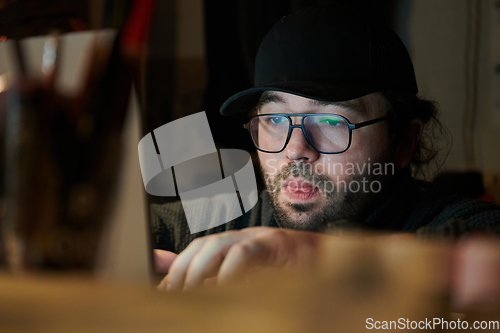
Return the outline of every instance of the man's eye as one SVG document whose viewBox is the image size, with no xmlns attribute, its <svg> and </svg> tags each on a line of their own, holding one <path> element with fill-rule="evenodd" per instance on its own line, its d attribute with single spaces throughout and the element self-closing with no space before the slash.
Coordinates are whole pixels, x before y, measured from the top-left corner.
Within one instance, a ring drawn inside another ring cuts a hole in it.
<svg viewBox="0 0 500 333">
<path fill-rule="evenodd" d="M 283 117 L 270 117 L 269 116 L 268 121 L 274 124 L 280 124 L 286 121 L 287 120 Z"/>
<path fill-rule="evenodd" d="M 328 118 L 322 118 L 320 121 L 321 124 L 326 124 L 332 126 L 337 126 L 341 124 L 341 120 L 340 119 Z"/>
</svg>

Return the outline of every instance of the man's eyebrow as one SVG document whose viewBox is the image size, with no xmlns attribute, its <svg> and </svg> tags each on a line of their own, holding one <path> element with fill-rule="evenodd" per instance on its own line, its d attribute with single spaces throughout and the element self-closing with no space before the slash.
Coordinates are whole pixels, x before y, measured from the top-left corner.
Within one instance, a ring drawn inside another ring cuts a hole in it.
<svg viewBox="0 0 500 333">
<path fill-rule="evenodd" d="M 357 103 L 354 103 L 350 101 L 324 101 L 311 99 L 308 103 L 312 106 L 333 106 L 340 107 L 348 111 L 358 113 L 363 112 L 362 106 Z M 267 91 L 261 95 L 258 104 L 259 109 L 264 105 L 268 103 L 276 103 L 287 104 L 285 100 L 278 95 L 273 92 Z"/>
<path fill-rule="evenodd" d="M 259 108 L 265 104 L 270 103 L 279 103 L 286 104 L 286 101 L 277 95 L 273 93 L 269 92 L 264 92 L 260 98 L 258 104 Z"/>
<path fill-rule="evenodd" d="M 328 101 L 314 100 L 310 100 L 310 104 L 314 106 L 335 106 L 340 107 L 349 111 L 357 112 L 361 112 L 361 110 L 360 106 L 355 103 L 351 103 L 347 101 Z"/>
</svg>

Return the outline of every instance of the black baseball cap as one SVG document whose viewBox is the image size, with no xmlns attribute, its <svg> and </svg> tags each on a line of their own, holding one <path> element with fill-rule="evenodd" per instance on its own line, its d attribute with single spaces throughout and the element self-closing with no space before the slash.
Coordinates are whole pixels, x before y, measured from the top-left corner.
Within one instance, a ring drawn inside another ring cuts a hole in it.
<svg viewBox="0 0 500 333">
<path fill-rule="evenodd" d="M 331 5 L 306 8 L 284 17 L 269 31 L 261 43 L 257 53 L 255 64 L 254 87 L 240 92 L 229 98 L 220 109 L 221 114 L 229 115 L 248 110 L 256 105 L 262 92 L 269 90 L 281 91 L 313 99 L 325 101 L 343 101 L 357 98 L 377 91 L 392 90 L 416 94 L 418 91 L 411 59 L 402 41 L 392 30 L 358 10 Z"/>
</svg>

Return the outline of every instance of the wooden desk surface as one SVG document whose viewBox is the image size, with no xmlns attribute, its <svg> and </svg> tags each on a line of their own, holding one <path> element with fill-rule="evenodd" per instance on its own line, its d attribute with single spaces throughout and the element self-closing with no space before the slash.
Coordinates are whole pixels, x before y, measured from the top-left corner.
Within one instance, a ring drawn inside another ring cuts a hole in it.
<svg viewBox="0 0 500 333">
<path fill-rule="evenodd" d="M 42 275 L 15 277 L 5 273 L 0 275 L 0 333 L 45 332 L 55 333 L 62 332 L 122 332 L 274 332 L 340 332 L 345 333 L 366 331 L 366 319 L 383 320 L 397 320 L 402 317 L 414 320 L 444 316 L 446 308 L 442 266 L 443 249 L 401 240 L 384 240 L 382 248 L 381 242 L 347 237 L 342 240 L 334 239 L 325 246 L 322 269 L 314 274 L 299 274 L 291 277 L 289 273 L 283 272 L 255 279 L 251 284 L 179 293 L 160 293 L 150 286 L 121 284 L 114 281 L 105 281 L 70 275 Z"/>
</svg>

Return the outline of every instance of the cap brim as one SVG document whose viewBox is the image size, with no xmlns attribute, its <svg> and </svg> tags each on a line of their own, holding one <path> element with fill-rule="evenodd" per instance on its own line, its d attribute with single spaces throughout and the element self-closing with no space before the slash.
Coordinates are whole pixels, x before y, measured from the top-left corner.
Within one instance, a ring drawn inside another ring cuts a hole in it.
<svg viewBox="0 0 500 333">
<path fill-rule="evenodd" d="M 380 87 L 373 85 L 360 86 L 360 84 L 353 84 L 345 83 L 337 85 L 298 81 L 285 81 L 252 88 L 240 92 L 232 96 L 221 106 L 220 111 L 221 115 L 231 115 L 247 111 L 256 106 L 261 95 L 265 91 L 278 91 L 292 94 L 307 98 L 323 101 L 344 101 L 354 99 L 380 90 Z"/>
</svg>

